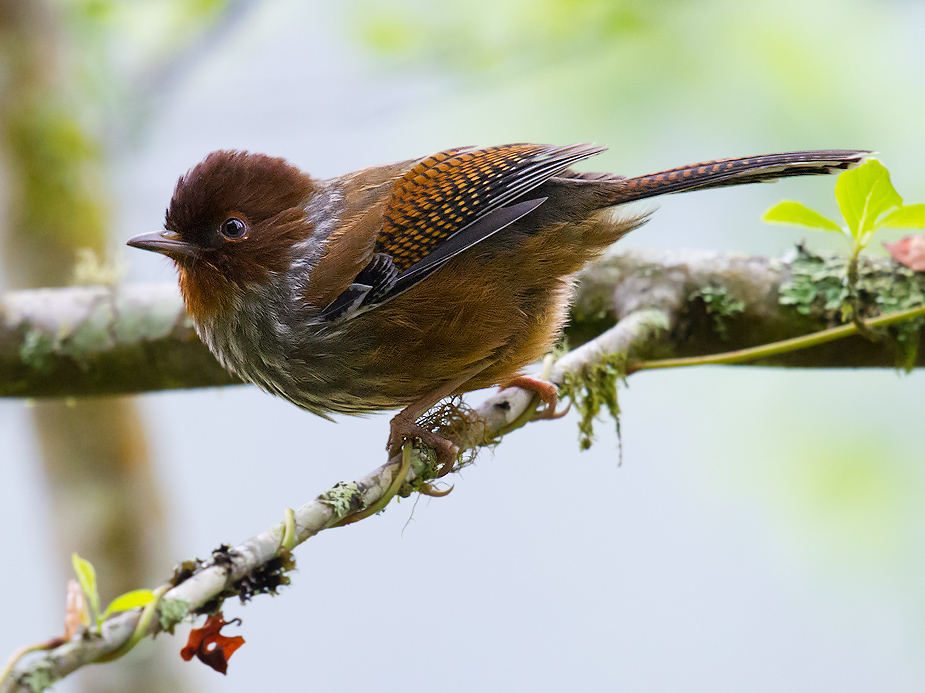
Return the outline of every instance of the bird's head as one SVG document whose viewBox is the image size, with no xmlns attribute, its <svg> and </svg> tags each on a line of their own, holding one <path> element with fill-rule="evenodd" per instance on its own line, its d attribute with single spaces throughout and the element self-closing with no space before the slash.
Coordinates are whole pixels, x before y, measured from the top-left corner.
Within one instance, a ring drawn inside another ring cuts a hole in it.
<svg viewBox="0 0 925 693">
<path fill-rule="evenodd" d="M 127 245 L 164 254 L 173 260 L 178 267 L 181 287 L 188 310 L 194 318 L 209 317 L 229 304 L 230 294 L 249 285 L 266 282 L 272 273 L 285 271 L 290 265 L 293 245 L 307 238 L 312 233 L 312 224 L 306 219 L 305 206 L 314 189 L 311 178 L 281 158 L 236 151 L 215 151 L 178 180 L 167 212 L 163 231 L 140 235 L 129 240 Z"/>
</svg>

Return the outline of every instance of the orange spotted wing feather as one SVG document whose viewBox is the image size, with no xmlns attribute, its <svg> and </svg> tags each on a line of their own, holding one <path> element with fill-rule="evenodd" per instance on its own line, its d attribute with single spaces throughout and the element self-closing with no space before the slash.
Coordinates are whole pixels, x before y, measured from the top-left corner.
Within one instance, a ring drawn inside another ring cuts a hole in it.
<svg viewBox="0 0 925 693">
<path fill-rule="evenodd" d="M 386 302 L 423 280 L 451 258 L 512 224 L 544 202 L 545 198 L 518 200 L 574 163 L 603 151 L 602 147 L 584 144 L 561 147 L 548 145 L 512 144 L 481 149 L 459 148 L 435 154 L 419 162 L 396 181 L 381 211 L 360 218 L 368 222 L 381 220 L 381 227 L 370 237 L 358 223 L 344 234 L 367 239 L 369 243 L 333 244 L 354 251 L 347 269 L 356 272 L 353 282 L 319 304 L 325 306 L 320 315 L 329 320 L 347 318 Z M 337 262 L 337 268 L 343 270 L 345 263 Z"/>
<path fill-rule="evenodd" d="M 587 145 L 557 147 L 546 145 L 515 144 L 480 149 L 457 149 L 439 153 L 421 161 L 398 181 L 385 210 L 383 228 L 376 239 L 375 252 L 389 254 L 399 272 L 403 272 L 423 259 L 442 243 L 479 219 L 528 192 L 577 161 L 598 154 L 603 148 Z"/>
</svg>

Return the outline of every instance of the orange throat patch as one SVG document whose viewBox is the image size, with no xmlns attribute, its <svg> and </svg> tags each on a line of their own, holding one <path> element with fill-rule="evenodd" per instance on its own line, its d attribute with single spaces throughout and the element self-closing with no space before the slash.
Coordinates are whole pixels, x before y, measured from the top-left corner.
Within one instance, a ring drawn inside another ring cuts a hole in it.
<svg viewBox="0 0 925 693">
<path fill-rule="evenodd" d="M 178 264 L 180 290 L 188 313 L 196 323 L 208 323 L 219 317 L 231 308 L 235 294 L 239 292 L 239 288 L 226 278 L 210 264 L 201 263 L 192 268 Z"/>
</svg>

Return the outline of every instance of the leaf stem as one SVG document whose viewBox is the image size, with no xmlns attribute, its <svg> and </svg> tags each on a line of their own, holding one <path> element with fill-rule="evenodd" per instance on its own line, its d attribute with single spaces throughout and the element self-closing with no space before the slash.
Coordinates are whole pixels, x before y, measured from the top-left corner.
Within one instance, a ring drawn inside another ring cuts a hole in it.
<svg viewBox="0 0 925 693">
<path fill-rule="evenodd" d="M 287 507 L 285 510 L 284 533 L 281 542 L 281 549 L 290 551 L 295 547 L 297 539 L 295 513 L 291 507 Z"/>
<path fill-rule="evenodd" d="M 130 651 L 145 637 L 153 619 L 157 612 L 160 602 L 165 594 L 171 589 L 171 585 L 163 585 L 153 590 L 153 599 L 144 606 L 138 622 L 132 635 L 122 646 L 111 652 L 98 658 L 96 662 L 107 662 L 120 658 Z"/>
<path fill-rule="evenodd" d="M 637 361 L 629 364 L 627 374 L 642 370 L 703 365 L 731 365 L 774 356 L 822 344 L 856 334 L 860 331 L 854 323 L 820 331 L 811 334 L 740 350 L 704 356 L 644 361 Z M 885 326 L 925 315 L 925 305 L 914 308 L 884 314 L 864 322 L 867 327 Z"/>
</svg>

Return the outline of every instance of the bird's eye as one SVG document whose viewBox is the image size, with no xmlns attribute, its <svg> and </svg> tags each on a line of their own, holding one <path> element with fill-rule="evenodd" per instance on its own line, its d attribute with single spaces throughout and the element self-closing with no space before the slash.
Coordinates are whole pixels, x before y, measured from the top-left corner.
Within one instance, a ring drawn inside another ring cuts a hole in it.
<svg viewBox="0 0 925 693">
<path fill-rule="evenodd" d="M 220 232 L 226 239 L 235 240 L 243 238 L 247 231 L 247 225 L 240 219 L 233 217 L 224 221 L 220 228 Z"/>
</svg>

